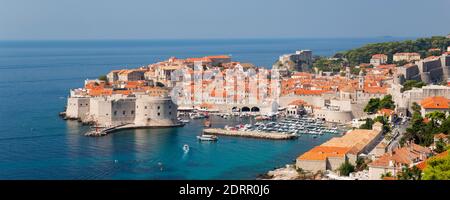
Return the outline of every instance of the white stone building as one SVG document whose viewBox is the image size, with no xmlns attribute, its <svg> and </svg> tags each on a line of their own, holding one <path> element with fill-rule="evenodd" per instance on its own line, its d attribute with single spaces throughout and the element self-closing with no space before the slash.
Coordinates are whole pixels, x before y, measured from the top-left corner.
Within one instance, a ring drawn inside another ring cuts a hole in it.
<svg viewBox="0 0 450 200">
<path fill-rule="evenodd" d="M 370 60 L 370 64 L 372 64 L 374 66 L 378 66 L 384 64 L 386 64 L 388 60 L 388 56 L 384 54 L 375 54 L 374 56 L 373 54 Z"/>
<path fill-rule="evenodd" d="M 410 53 L 406 52 L 408 53 L 395 53 L 393 56 L 393 60 L 394 62 L 403 61 L 410 62 L 417 61 L 421 59 L 421 57 L 419 53 Z"/>
<path fill-rule="evenodd" d="M 173 103 L 170 97 L 166 96 L 151 96 L 146 94 L 136 95 L 127 95 L 115 94 L 117 95 L 93 97 L 69 97 L 68 99 L 66 113 L 67 118 L 72 119 L 79 119 L 85 122 L 91 122 L 101 126 L 114 126 L 124 124 L 132 124 L 137 127 L 165 127 L 176 126 L 180 124 L 177 119 L 177 105 Z"/>
</svg>

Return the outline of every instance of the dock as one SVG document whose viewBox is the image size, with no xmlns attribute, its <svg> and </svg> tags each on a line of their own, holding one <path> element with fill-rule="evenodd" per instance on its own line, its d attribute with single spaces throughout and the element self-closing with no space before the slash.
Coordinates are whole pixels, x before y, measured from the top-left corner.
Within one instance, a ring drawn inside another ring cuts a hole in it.
<svg viewBox="0 0 450 200">
<path fill-rule="evenodd" d="M 90 132 L 85 133 L 85 136 L 96 137 L 106 136 L 108 134 L 114 131 L 116 131 L 122 129 L 128 125 L 130 124 L 120 124 L 122 125 L 118 125 L 110 127 L 104 127 L 89 131 Z"/>
<path fill-rule="evenodd" d="M 286 140 L 293 139 L 297 138 L 297 135 L 295 135 L 287 133 L 283 133 L 277 132 L 278 133 L 273 132 L 255 131 L 244 131 L 230 130 L 214 128 L 210 128 L 208 129 L 204 129 L 204 134 L 219 135 L 232 136 L 241 137 L 258 138 L 262 139 L 281 140 Z"/>
<path fill-rule="evenodd" d="M 124 123 L 126 124 L 115 125 L 117 126 L 103 127 L 99 127 L 84 134 L 85 136 L 96 137 L 100 137 L 108 135 L 110 133 L 123 130 L 132 129 L 141 129 L 160 128 L 166 128 L 181 127 L 185 125 L 184 123 L 181 123 L 169 126 L 136 126 L 135 124 L 131 123 Z"/>
</svg>

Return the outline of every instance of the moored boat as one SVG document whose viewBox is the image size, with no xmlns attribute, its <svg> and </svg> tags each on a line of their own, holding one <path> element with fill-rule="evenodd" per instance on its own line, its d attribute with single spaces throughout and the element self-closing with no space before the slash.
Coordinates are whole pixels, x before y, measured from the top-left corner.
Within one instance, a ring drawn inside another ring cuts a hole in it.
<svg viewBox="0 0 450 200">
<path fill-rule="evenodd" d="M 202 136 L 197 136 L 197 139 L 201 141 L 217 141 L 218 139 L 218 137 L 214 135 L 200 135 Z"/>
</svg>

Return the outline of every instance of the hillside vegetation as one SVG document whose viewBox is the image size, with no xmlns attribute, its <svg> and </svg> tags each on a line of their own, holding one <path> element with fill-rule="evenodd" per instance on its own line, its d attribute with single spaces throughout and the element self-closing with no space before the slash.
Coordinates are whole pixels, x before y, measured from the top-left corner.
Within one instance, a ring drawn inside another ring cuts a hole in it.
<svg viewBox="0 0 450 200">
<path fill-rule="evenodd" d="M 373 54 L 384 54 L 388 55 L 388 63 L 392 63 L 393 54 L 401 52 L 415 52 L 419 53 L 423 58 L 434 54 L 427 51 L 432 48 L 438 48 L 442 50 L 440 51 L 445 51 L 448 46 L 450 46 L 450 39 L 442 36 L 434 36 L 430 38 L 420 38 L 416 40 L 409 40 L 397 42 L 386 42 L 382 43 L 368 44 L 362 47 L 339 53 L 349 60 L 347 61 L 352 65 L 357 65 L 363 63 L 369 63 L 370 59 Z M 442 52 L 436 52 L 439 54 Z"/>
</svg>

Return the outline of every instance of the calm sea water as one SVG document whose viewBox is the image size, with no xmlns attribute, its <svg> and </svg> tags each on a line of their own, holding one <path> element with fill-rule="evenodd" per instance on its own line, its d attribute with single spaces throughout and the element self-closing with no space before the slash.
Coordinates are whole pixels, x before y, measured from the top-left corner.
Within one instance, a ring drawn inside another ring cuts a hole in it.
<svg viewBox="0 0 450 200">
<path fill-rule="evenodd" d="M 281 54 L 293 52 L 298 49 L 311 49 L 317 55 L 331 55 L 338 51 L 353 48 L 368 43 L 392 40 L 384 37 L 367 39 L 266 39 L 244 40 L 174 40 L 152 41 L 0 41 L 0 179 L 253 179 L 259 174 L 291 162 L 301 153 L 326 140 L 332 136 L 326 136 L 316 139 L 304 137 L 291 141 L 273 141 L 243 138 L 223 137 L 216 143 L 198 143 L 195 137 L 202 131 L 201 121 L 194 121 L 183 128 L 123 131 L 99 138 L 93 138 L 82 136 L 88 127 L 82 126 L 76 122 L 61 120 L 57 114 L 64 109 L 69 89 L 83 86 L 83 81 L 88 78 L 94 78 L 113 69 L 137 67 L 166 59 L 171 56 L 183 57 L 202 56 L 216 54 L 231 54 L 234 60 L 252 62 L 260 66 L 270 66 Z M 181 148 L 185 143 L 191 146 L 189 153 L 185 154 Z M 212 122 L 217 126 L 223 126 L 228 122 L 216 120 Z M 158 163 L 162 163 L 162 172 Z"/>
</svg>

